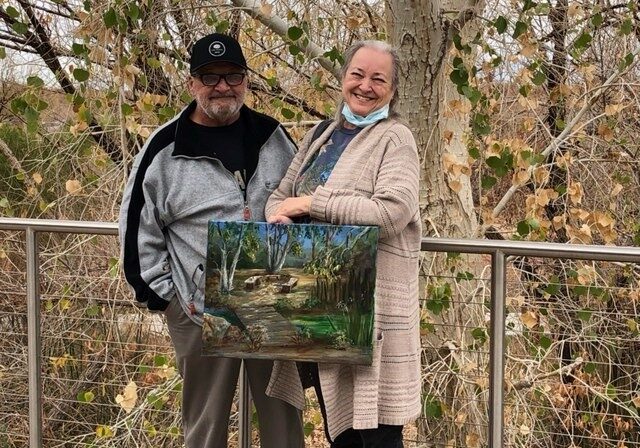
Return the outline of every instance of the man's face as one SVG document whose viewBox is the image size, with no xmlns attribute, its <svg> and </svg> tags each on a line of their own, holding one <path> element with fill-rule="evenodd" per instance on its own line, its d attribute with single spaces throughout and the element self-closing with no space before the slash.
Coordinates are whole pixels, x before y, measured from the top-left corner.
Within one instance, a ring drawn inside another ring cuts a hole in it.
<svg viewBox="0 0 640 448">
<path fill-rule="evenodd" d="M 221 62 L 207 65 L 198 71 L 197 75 L 191 76 L 188 82 L 189 91 L 196 101 L 197 107 L 192 117 L 194 121 L 200 124 L 212 126 L 221 126 L 233 123 L 239 116 L 239 112 L 244 102 L 247 90 L 247 80 L 246 75 L 239 85 L 233 86 L 229 85 L 225 79 L 221 78 L 216 86 L 209 86 L 204 84 L 200 76 L 208 74 L 216 74 L 223 75 L 245 73 L 245 69 L 231 63 Z"/>
</svg>

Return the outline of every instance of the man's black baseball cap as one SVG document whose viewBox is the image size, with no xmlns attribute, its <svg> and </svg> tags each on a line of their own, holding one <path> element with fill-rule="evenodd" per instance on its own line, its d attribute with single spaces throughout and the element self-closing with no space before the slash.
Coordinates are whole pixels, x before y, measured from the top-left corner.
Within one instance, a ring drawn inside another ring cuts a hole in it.
<svg viewBox="0 0 640 448">
<path fill-rule="evenodd" d="M 232 63 L 241 67 L 247 69 L 246 61 L 241 48 L 237 40 L 230 36 L 218 33 L 214 33 L 206 36 L 198 40 L 193 47 L 190 60 L 190 73 L 194 74 L 203 67 L 209 64 L 219 62 L 225 62 Z"/>
</svg>

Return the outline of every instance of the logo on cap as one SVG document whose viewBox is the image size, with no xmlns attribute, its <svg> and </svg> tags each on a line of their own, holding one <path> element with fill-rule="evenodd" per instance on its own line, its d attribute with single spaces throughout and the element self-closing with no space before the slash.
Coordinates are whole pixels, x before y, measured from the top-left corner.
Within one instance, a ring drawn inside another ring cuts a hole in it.
<svg viewBox="0 0 640 448">
<path fill-rule="evenodd" d="M 219 57 L 225 54 L 226 50 L 226 49 L 223 43 L 219 41 L 215 41 L 210 44 L 209 48 L 209 52 L 212 56 L 217 57 Z"/>
</svg>

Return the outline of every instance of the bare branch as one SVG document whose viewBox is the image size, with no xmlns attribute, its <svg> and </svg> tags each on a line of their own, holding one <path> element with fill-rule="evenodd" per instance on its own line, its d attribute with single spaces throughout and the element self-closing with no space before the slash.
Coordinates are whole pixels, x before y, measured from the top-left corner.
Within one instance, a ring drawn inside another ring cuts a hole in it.
<svg viewBox="0 0 640 448">
<path fill-rule="evenodd" d="M 289 26 L 284 20 L 276 16 L 268 16 L 262 11 L 258 2 L 254 0 L 231 0 L 234 5 L 241 8 L 252 17 L 262 23 L 282 38 L 288 42 L 290 41 L 287 34 Z M 303 42 L 296 41 L 295 44 L 299 46 L 304 53 L 309 57 L 316 60 L 321 66 L 334 75 L 336 79 L 340 79 L 339 66 L 324 56 L 325 51 L 315 43 L 310 41 L 306 46 Z"/>
</svg>

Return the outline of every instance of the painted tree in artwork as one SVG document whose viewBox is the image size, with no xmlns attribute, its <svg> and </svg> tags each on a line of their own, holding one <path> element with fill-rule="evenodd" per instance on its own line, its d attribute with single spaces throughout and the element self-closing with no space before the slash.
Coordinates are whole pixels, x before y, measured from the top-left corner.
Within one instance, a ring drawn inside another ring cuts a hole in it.
<svg viewBox="0 0 640 448">
<path fill-rule="evenodd" d="M 210 224 L 209 241 L 209 247 L 210 257 L 214 267 L 218 270 L 220 280 L 219 281 L 220 293 L 227 294 L 233 290 L 233 281 L 236 269 L 241 253 L 244 251 L 250 258 L 255 256 L 258 248 L 258 238 L 255 226 L 244 225 L 234 222 L 218 222 Z"/>
<path fill-rule="evenodd" d="M 300 254 L 302 247 L 299 240 L 303 231 L 298 227 L 283 225 L 268 225 L 265 242 L 266 246 L 267 262 L 266 271 L 271 274 L 279 272 L 282 268 L 289 253 L 296 254 Z"/>
</svg>

